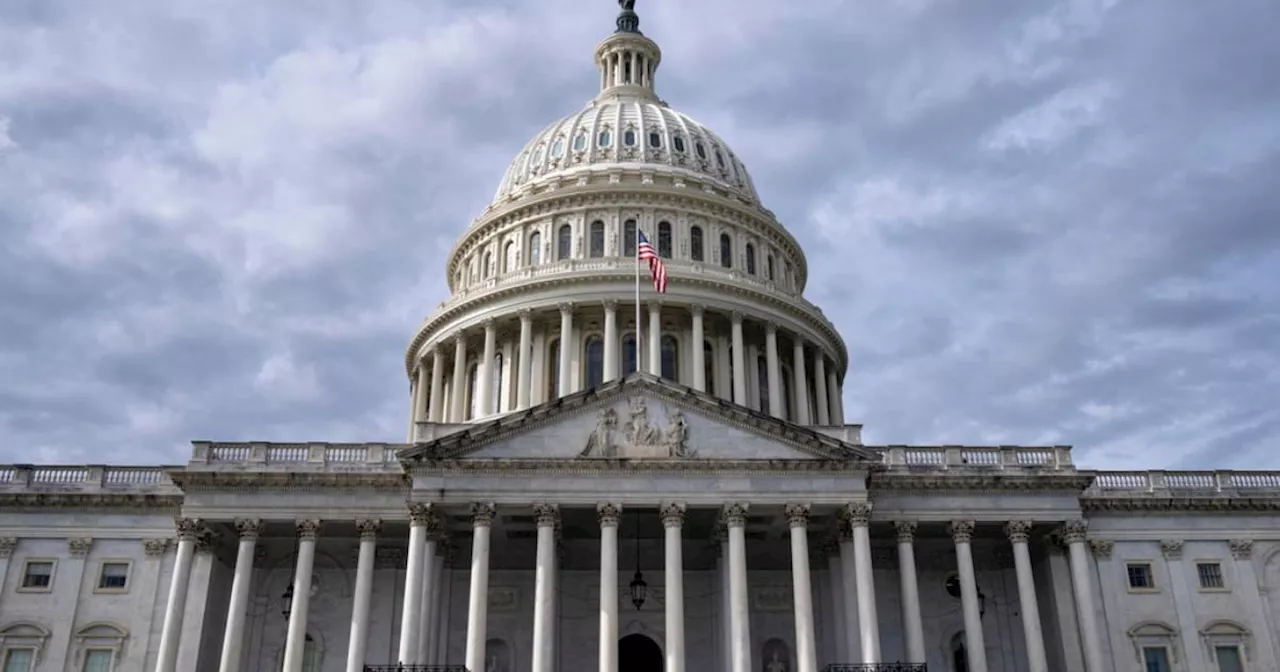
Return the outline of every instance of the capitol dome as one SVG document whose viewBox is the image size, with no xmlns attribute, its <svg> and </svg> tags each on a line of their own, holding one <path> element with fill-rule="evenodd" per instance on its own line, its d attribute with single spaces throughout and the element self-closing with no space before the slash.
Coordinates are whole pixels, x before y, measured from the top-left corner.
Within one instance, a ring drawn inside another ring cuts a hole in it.
<svg viewBox="0 0 1280 672">
<path fill-rule="evenodd" d="M 662 57 L 658 44 L 640 31 L 638 15 L 624 2 L 614 30 L 594 48 L 601 88 L 583 108 L 548 125 L 522 148 L 503 174 L 493 200 L 466 229 L 449 254 L 446 273 L 451 295 L 421 324 L 405 355 L 413 393 L 410 440 L 425 440 L 450 426 L 493 420 L 601 386 L 638 372 L 798 425 L 843 427 L 841 388 L 849 357 L 842 339 L 820 309 L 803 297 L 809 269 L 801 246 L 762 203 L 743 161 L 720 136 L 659 98 L 654 79 Z M 668 284 L 660 294 L 636 256 L 637 233 L 643 233 L 663 260 Z"/>
</svg>

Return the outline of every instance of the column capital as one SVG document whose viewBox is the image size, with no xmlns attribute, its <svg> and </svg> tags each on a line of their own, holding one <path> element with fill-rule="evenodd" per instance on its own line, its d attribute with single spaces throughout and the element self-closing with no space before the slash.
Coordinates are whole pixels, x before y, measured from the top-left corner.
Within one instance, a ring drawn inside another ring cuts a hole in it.
<svg viewBox="0 0 1280 672">
<path fill-rule="evenodd" d="M 467 340 L 465 332 L 463 329 L 459 329 L 452 335 L 451 339 L 454 343 L 456 348 L 465 348 Z"/>
<path fill-rule="evenodd" d="M 778 326 L 775 321 L 770 320 L 765 322 L 765 329 L 766 335 L 771 335 L 776 336 L 778 330 Z"/>
<path fill-rule="evenodd" d="M 557 307 L 562 316 L 563 317 L 567 316 L 571 316 L 573 311 L 574 305 L 572 302 L 562 302 L 557 304 Z"/>
<path fill-rule="evenodd" d="M 1029 534 L 1034 521 L 1027 519 L 1018 519 L 1009 521 L 1004 525 L 1004 530 L 1006 535 L 1012 543 L 1027 543 L 1029 539 Z"/>
<path fill-rule="evenodd" d="M 0 558 L 6 558 L 11 556 L 17 545 L 18 541 L 17 537 L 0 537 Z"/>
<path fill-rule="evenodd" d="M 488 317 L 483 320 L 481 324 L 487 333 L 491 332 L 496 333 L 496 319 L 492 317 Z"/>
<path fill-rule="evenodd" d="M 664 304 L 659 300 L 652 300 L 646 302 L 649 308 L 649 312 L 651 315 L 660 312 Z"/>
<path fill-rule="evenodd" d="M 408 513 L 411 527 L 424 526 L 428 528 L 428 533 L 434 533 L 439 526 L 440 522 L 439 518 L 432 503 L 418 502 L 408 504 Z"/>
<path fill-rule="evenodd" d="M 603 303 L 604 307 L 606 311 L 615 312 L 619 303 L 617 299 L 606 299 Z"/>
<path fill-rule="evenodd" d="M 234 521 L 234 525 L 241 540 L 257 540 L 263 533 L 265 529 L 265 522 L 261 519 L 257 519 L 239 518 Z"/>
<path fill-rule="evenodd" d="M 321 523 L 320 519 L 308 518 L 303 519 L 298 519 L 295 524 L 297 535 L 300 540 L 312 540 L 316 539 L 320 531 Z"/>
<path fill-rule="evenodd" d="M 1184 542 L 1180 540 L 1161 540 L 1160 544 L 1161 552 L 1166 560 L 1182 559 Z"/>
<path fill-rule="evenodd" d="M 472 502 L 470 509 L 471 520 L 473 527 L 490 527 L 496 515 L 496 507 L 494 503 L 490 502 Z"/>
<path fill-rule="evenodd" d="M 1252 558 L 1254 545 L 1253 539 L 1235 539 L 1228 541 L 1228 546 L 1233 557 L 1237 560 L 1248 560 Z"/>
<path fill-rule="evenodd" d="M 798 332 L 796 332 L 790 335 L 795 350 L 803 351 L 807 344 L 807 342 L 804 336 Z"/>
<path fill-rule="evenodd" d="M 622 506 L 617 504 L 608 502 L 601 502 L 597 507 L 598 520 L 601 527 L 618 527 L 622 512 Z"/>
<path fill-rule="evenodd" d="M 705 305 L 698 303 L 690 304 L 689 309 L 691 316 L 698 317 L 702 317 L 705 311 Z"/>
<path fill-rule="evenodd" d="M 432 344 L 428 350 L 431 355 L 436 358 L 443 358 L 444 354 L 440 342 L 437 342 Z"/>
<path fill-rule="evenodd" d="M 1068 545 L 1074 543 L 1082 543 L 1086 540 L 1088 526 L 1086 521 L 1082 519 L 1076 519 L 1064 522 L 1060 529 L 1060 534 L 1064 543 Z"/>
<path fill-rule="evenodd" d="M 913 521 L 896 521 L 895 526 L 898 543 L 905 543 L 910 544 L 914 542 L 914 537 L 916 533 L 918 526 L 917 522 Z"/>
<path fill-rule="evenodd" d="M 382 523 L 381 519 L 360 519 L 355 522 L 361 542 L 362 541 L 375 541 L 381 531 Z"/>
<path fill-rule="evenodd" d="M 68 538 L 68 550 L 71 557 L 76 558 L 86 558 L 93 545 L 93 538 L 86 537 Z"/>
<path fill-rule="evenodd" d="M 841 508 L 840 513 L 840 517 L 853 527 L 868 526 L 873 508 L 872 502 L 868 501 L 860 501 L 848 504 Z"/>
<path fill-rule="evenodd" d="M 952 536 L 955 543 L 970 543 L 975 527 L 975 521 L 971 520 L 952 520 L 948 526 L 948 533 Z"/>
<path fill-rule="evenodd" d="M 522 323 L 531 323 L 532 319 L 532 310 L 529 308 L 523 308 L 517 311 L 517 315 Z"/>
<path fill-rule="evenodd" d="M 785 505 L 784 510 L 790 528 L 805 528 L 807 527 L 810 510 L 810 504 L 806 503 L 789 503 Z"/>
<path fill-rule="evenodd" d="M 533 512 L 537 527 L 557 527 L 559 523 L 559 508 L 557 504 L 549 502 L 536 502 L 533 506 Z"/>
<path fill-rule="evenodd" d="M 142 540 L 145 555 L 149 557 L 158 557 L 163 556 L 170 544 L 170 540 L 161 538 L 151 538 Z"/>
<path fill-rule="evenodd" d="M 1088 542 L 1095 557 L 1106 559 L 1110 558 L 1114 549 L 1114 542 L 1109 540 L 1101 540 L 1095 539 Z"/>
<path fill-rule="evenodd" d="M 741 325 L 743 318 L 743 313 L 739 311 L 735 310 L 730 312 L 731 323 Z"/>
<path fill-rule="evenodd" d="M 722 515 L 725 525 L 730 528 L 737 527 L 743 527 L 749 508 L 749 504 L 745 502 L 726 503 L 722 510 Z"/>
<path fill-rule="evenodd" d="M 219 537 L 213 531 L 206 528 L 195 540 L 195 552 L 201 554 L 209 554 L 213 552 L 213 548 Z"/>
<path fill-rule="evenodd" d="M 665 502 L 660 509 L 660 517 L 664 526 L 668 528 L 675 527 L 681 527 L 684 521 L 686 510 L 686 505 L 681 502 Z"/>
<path fill-rule="evenodd" d="M 177 536 L 180 541 L 194 541 L 201 533 L 205 527 L 203 520 L 196 518 L 189 518 L 177 517 L 175 521 Z"/>
</svg>

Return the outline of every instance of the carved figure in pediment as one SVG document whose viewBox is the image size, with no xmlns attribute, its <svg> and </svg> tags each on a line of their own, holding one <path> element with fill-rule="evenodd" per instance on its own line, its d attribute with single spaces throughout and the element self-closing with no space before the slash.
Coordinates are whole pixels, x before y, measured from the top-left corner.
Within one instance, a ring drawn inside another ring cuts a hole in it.
<svg viewBox="0 0 1280 672">
<path fill-rule="evenodd" d="M 609 407 L 600 411 L 595 428 L 590 436 L 584 449 L 580 454 L 581 457 L 614 457 L 616 453 L 616 448 L 613 441 L 613 435 L 617 422 L 617 415 L 613 408 Z"/>
<path fill-rule="evenodd" d="M 671 457 L 678 457 L 682 458 L 691 456 L 687 446 L 688 430 L 687 422 L 684 415 L 679 409 L 670 415 L 671 423 L 664 437 L 664 442 Z"/>
<path fill-rule="evenodd" d="M 653 445 L 659 442 L 661 434 L 659 430 L 651 425 L 648 418 L 648 410 L 644 398 L 636 397 L 630 400 L 630 414 L 628 434 L 627 439 L 632 446 Z"/>
<path fill-rule="evenodd" d="M 681 410 L 667 411 L 668 424 L 665 428 L 651 421 L 645 399 L 638 396 L 629 400 L 628 418 L 625 429 L 618 430 L 618 413 L 612 408 L 602 409 L 598 415 L 596 425 L 587 439 L 586 444 L 578 457 L 614 458 L 618 457 L 636 459 L 686 458 L 694 456 L 688 446 L 688 423 Z"/>
</svg>

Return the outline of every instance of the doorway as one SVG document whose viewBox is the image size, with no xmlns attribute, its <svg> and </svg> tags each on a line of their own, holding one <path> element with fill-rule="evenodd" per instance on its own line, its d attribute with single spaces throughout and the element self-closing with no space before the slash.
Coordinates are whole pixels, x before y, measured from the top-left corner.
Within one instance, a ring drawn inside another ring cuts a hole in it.
<svg viewBox="0 0 1280 672">
<path fill-rule="evenodd" d="M 618 651 L 618 672 L 662 672 L 664 665 L 664 658 L 661 649 L 655 641 L 644 635 L 638 634 L 631 634 L 620 639 Z"/>
</svg>

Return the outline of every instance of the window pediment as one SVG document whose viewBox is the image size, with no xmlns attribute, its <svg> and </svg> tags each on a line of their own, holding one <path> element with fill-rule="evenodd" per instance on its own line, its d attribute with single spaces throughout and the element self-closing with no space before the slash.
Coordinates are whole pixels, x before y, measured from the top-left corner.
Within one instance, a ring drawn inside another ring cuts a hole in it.
<svg viewBox="0 0 1280 672">
<path fill-rule="evenodd" d="M 1145 621 L 1136 624 L 1126 632 L 1133 643 L 1136 660 L 1141 663 L 1143 659 L 1143 648 L 1150 647 L 1163 647 L 1167 649 L 1173 662 L 1177 663 L 1179 656 L 1179 639 L 1177 629 L 1165 623 L 1157 621 Z"/>
<path fill-rule="evenodd" d="M 9 647 L 22 648 L 29 648 L 34 650 L 33 661 L 33 666 L 38 665 L 44 645 L 50 636 L 50 631 L 37 623 L 24 621 L 12 623 L 0 629 L 0 652 Z"/>
<path fill-rule="evenodd" d="M 1216 648 L 1222 646 L 1235 646 L 1240 649 L 1242 657 L 1247 661 L 1252 658 L 1251 645 L 1252 636 L 1249 630 L 1242 625 L 1233 621 L 1225 620 L 1210 621 L 1199 633 L 1211 661 L 1215 656 Z"/>
</svg>

